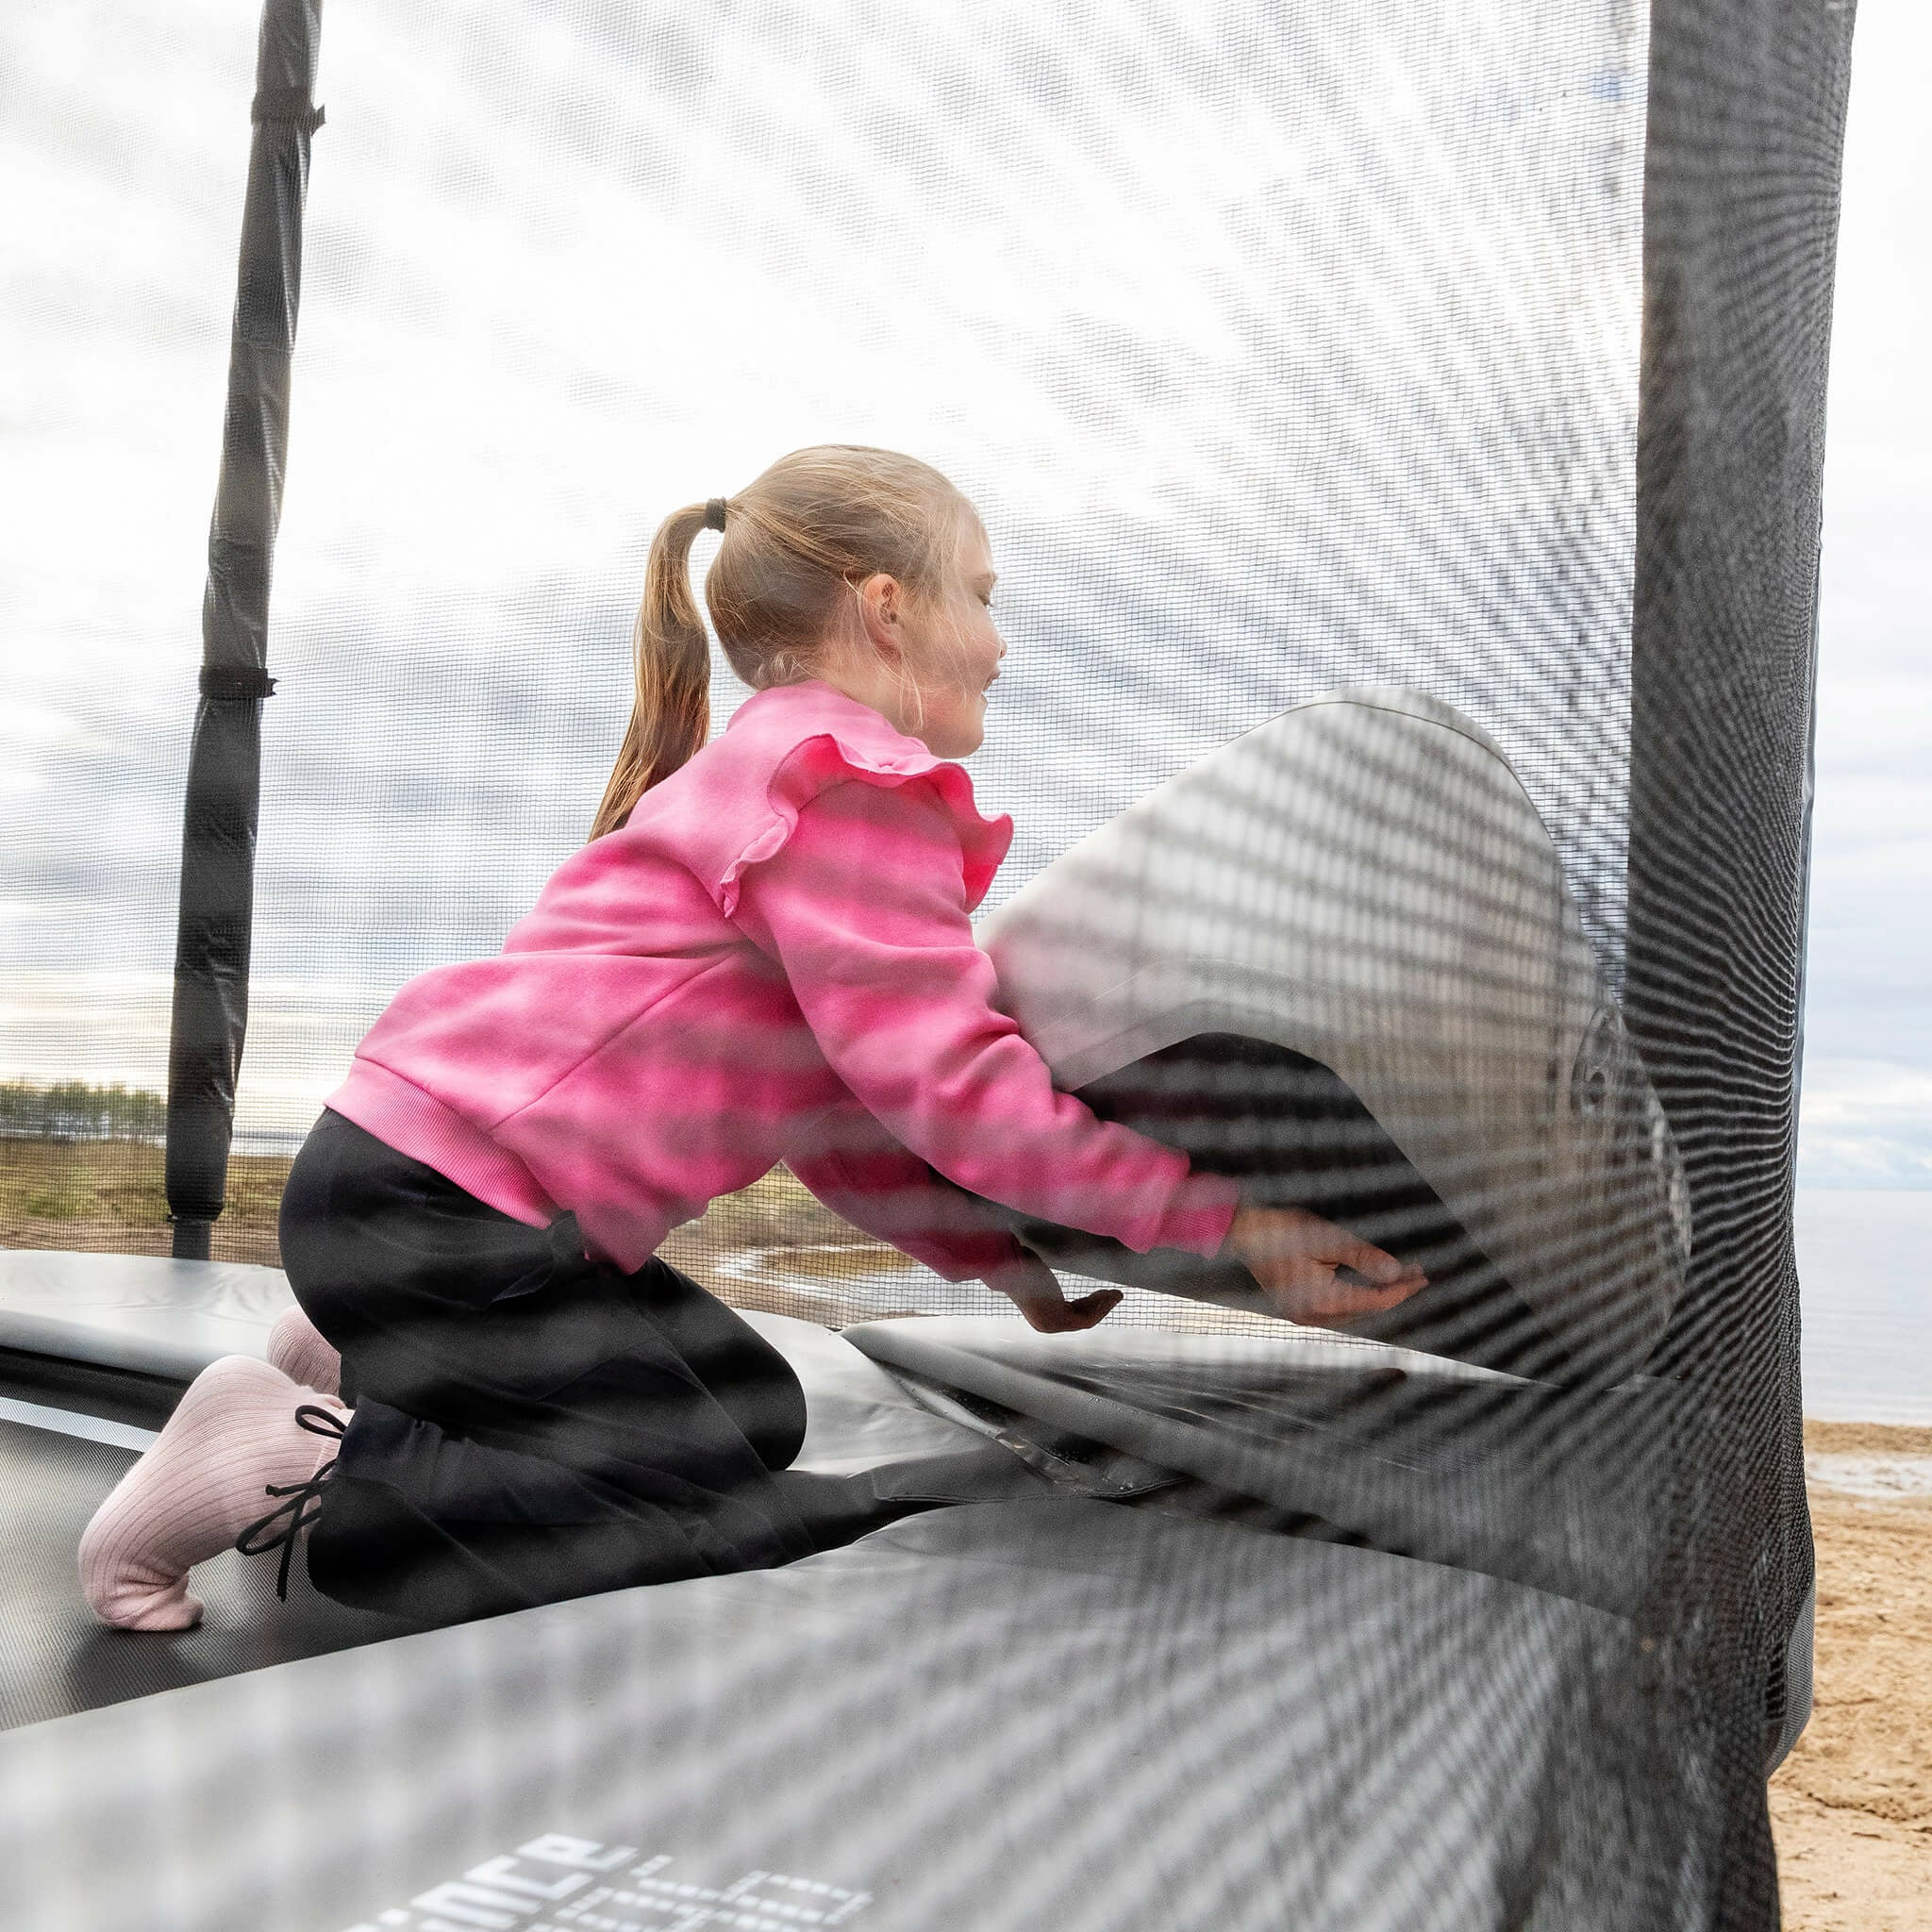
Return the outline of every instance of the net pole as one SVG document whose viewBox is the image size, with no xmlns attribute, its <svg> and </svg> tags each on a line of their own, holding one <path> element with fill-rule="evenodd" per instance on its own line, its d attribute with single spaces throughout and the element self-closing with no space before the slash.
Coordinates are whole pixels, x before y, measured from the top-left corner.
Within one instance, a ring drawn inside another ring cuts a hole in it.
<svg viewBox="0 0 1932 1932">
<path fill-rule="evenodd" d="M 291 358 L 299 307 L 302 226 L 313 134 L 324 119 L 311 101 L 322 0 L 266 0 L 261 18 L 220 472 L 210 531 L 202 625 L 203 656 L 186 788 L 171 1025 L 165 1180 L 175 1257 L 204 1259 L 225 1199 L 237 1084 L 247 1023 L 262 701 L 275 690 L 267 672 L 267 613 L 286 460 Z"/>
<path fill-rule="evenodd" d="M 1657 0 L 1652 10 L 1644 217 L 1644 302 L 1632 646 L 1626 1014 L 1683 1155 L 1692 1213 L 1692 1253 L 1684 1293 L 1652 1367 L 1699 1389 L 1708 1457 L 1726 1472 L 1722 1601 L 1704 1606 L 1704 1628 L 1724 1632 L 1733 1837 L 1725 1857 L 1724 1924 L 1774 1924 L 1776 1908 L 1761 1766 L 1790 1735 L 1784 1687 L 1812 1574 L 1803 1477 L 1795 1264 L 1791 1232 L 1826 376 L 1852 9 L 1843 0 Z"/>
</svg>

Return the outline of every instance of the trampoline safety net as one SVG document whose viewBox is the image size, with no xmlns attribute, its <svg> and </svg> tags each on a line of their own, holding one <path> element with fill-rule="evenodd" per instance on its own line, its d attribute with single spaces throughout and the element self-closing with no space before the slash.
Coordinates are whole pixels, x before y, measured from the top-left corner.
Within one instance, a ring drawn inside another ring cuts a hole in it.
<svg viewBox="0 0 1932 1932">
<path fill-rule="evenodd" d="M 214 1723 L 256 1724 L 264 1811 L 172 1835 L 160 1796 L 121 1809 L 158 1891 L 44 1871 L 64 1924 L 348 1925 L 1772 1926 L 1777 1905 L 1762 1780 L 1807 1712 L 1809 1590 L 1790 1228 L 1824 377 L 1849 0 L 1384 0 L 1342 10 L 1238 0 L 497 6 L 330 4 L 305 213 L 294 162 L 263 178 L 301 234 L 277 284 L 294 342 L 265 657 L 275 692 L 195 685 L 229 349 L 262 340 L 263 290 L 234 271 L 252 105 L 289 140 L 302 103 L 263 101 L 250 24 L 212 0 L 157 12 L 103 1 L 0 24 L 14 230 L 0 281 L 8 409 L 25 428 L 6 482 L 9 825 L 0 961 L 0 1243 L 12 1250 L 168 1255 L 164 1150 L 190 727 L 260 730 L 252 959 L 215 1260 L 279 1265 L 275 1211 L 290 1158 L 370 1025 L 416 974 L 491 954 L 588 831 L 628 712 L 633 620 L 658 519 L 819 441 L 908 450 L 947 473 L 985 518 L 1008 652 L 972 782 L 1016 836 L 975 921 L 1008 1007 L 1067 1091 L 1274 1202 L 1316 1208 L 1429 1272 L 1422 1296 L 1329 1336 L 1282 1324 L 1240 1268 L 1104 1241 L 1026 1204 L 989 1203 L 1077 1290 L 1121 1285 L 1124 1304 L 1090 1336 L 1032 1338 L 990 1289 L 943 1280 L 774 1172 L 674 1231 L 662 1254 L 739 1308 L 842 1330 L 898 1401 L 1010 1450 L 1041 1491 L 985 1547 L 998 1501 L 925 1515 L 800 1570 L 782 1642 L 745 1592 L 587 1599 L 499 1643 L 495 1624 L 316 1660 L 321 1703 L 137 1711 L 136 1757 L 160 1772 Z M 32 1774 L 46 1844 L 82 1847 L 106 1733 Z M 330 1790 L 309 1840 L 288 1824 L 302 1752 Z M 713 643 L 713 733 L 746 696 Z"/>
</svg>

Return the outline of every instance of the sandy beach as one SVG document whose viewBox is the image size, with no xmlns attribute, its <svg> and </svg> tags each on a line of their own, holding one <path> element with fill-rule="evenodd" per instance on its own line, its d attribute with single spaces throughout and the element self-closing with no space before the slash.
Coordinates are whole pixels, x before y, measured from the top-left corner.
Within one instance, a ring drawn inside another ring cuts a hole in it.
<svg viewBox="0 0 1932 1932">
<path fill-rule="evenodd" d="M 1812 1422 L 1807 1424 L 1807 1465 L 1819 1577 L 1814 1716 L 1770 1789 L 1787 1932 L 1932 1932 L 1932 1429 Z"/>
</svg>

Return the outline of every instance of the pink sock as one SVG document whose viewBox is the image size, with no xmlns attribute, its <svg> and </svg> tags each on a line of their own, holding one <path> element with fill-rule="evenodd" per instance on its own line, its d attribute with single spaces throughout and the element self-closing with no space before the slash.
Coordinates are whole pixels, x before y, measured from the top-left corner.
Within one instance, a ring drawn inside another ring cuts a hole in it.
<svg viewBox="0 0 1932 1932">
<path fill-rule="evenodd" d="M 266 1360 L 300 1386 L 330 1395 L 341 1393 L 341 1357 L 321 1335 L 299 1307 L 291 1307 L 272 1325 L 266 1350 Z"/>
<path fill-rule="evenodd" d="M 113 1626 L 150 1630 L 184 1630 L 200 1621 L 203 1606 L 184 1589 L 190 1567 L 232 1546 L 239 1534 L 276 1507 L 268 1488 L 305 1484 L 338 1449 L 336 1440 L 308 1432 L 294 1419 L 297 1407 L 308 1400 L 346 1417 L 340 1403 L 296 1384 L 276 1368 L 246 1357 L 228 1357 L 210 1365 L 191 1386 L 158 1438 L 105 1501 L 83 1535 L 77 1555 L 82 1592 L 97 1618 Z"/>
</svg>

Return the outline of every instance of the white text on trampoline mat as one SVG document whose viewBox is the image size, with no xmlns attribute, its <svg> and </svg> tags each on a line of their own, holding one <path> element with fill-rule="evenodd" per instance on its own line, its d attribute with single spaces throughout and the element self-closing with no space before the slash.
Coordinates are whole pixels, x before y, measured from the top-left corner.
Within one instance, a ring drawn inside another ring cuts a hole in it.
<svg viewBox="0 0 1932 1932">
<path fill-rule="evenodd" d="M 672 1879 L 668 1854 L 640 1858 L 637 1849 L 551 1833 L 530 1840 L 511 1855 L 493 1857 L 352 1927 L 346 1932 L 800 1932 L 846 1924 L 871 1903 L 871 1894 L 784 1874 L 755 1870 L 720 1888 Z"/>
</svg>

